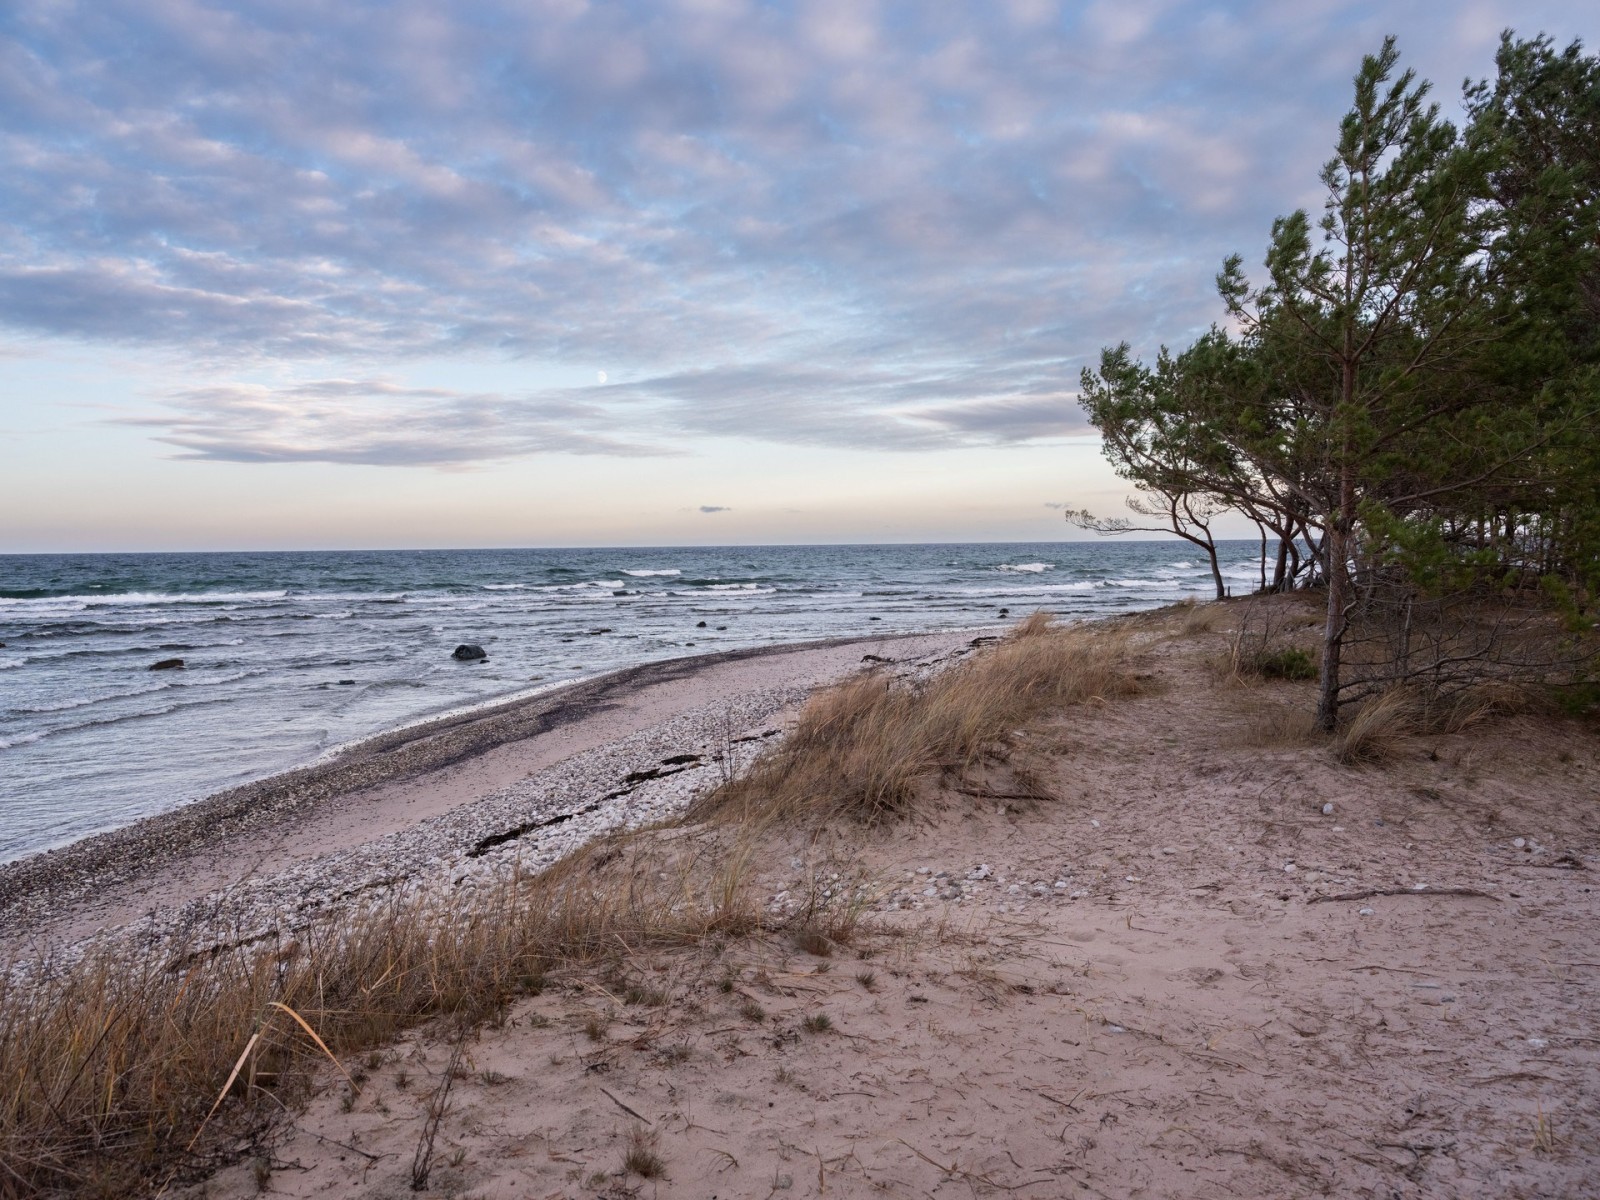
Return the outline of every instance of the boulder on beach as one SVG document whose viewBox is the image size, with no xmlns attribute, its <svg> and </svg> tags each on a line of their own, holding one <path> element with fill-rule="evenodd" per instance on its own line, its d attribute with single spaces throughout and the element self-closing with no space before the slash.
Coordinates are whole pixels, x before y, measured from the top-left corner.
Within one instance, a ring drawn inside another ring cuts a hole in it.
<svg viewBox="0 0 1600 1200">
<path fill-rule="evenodd" d="M 487 658 L 486 652 L 480 645 L 472 644 L 461 644 L 456 647 L 452 654 L 452 658 L 457 661 L 479 661 Z"/>
<path fill-rule="evenodd" d="M 153 663 L 148 669 L 154 671 L 160 670 L 181 669 L 185 667 L 185 661 L 181 658 L 168 658 Z"/>
</svg>

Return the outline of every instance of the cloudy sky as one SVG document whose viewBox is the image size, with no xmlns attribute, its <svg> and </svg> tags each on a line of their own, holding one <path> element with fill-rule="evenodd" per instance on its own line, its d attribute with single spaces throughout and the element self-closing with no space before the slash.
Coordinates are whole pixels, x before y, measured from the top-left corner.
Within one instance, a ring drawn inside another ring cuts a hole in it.
<svg viewBox="0 0 1600 1200">
<path fill-rule="evenodd" d="M 1360 59 L 1389 33 L 1451 111 L 1464 76 L 1489 74 L 1500 29 L 1598 41 L 1596 9 L 1540 0 L 1400 4 L 995 0 L 979 3 L 505 0 L 364 3 L 360 0 L 5 0 L 0 28 L 0 551 L 257 547 L 566 545 L 1062 538 L 1061 502 L 1117 511 L 1121 494 L 1075 404 L 1077 372 L 1107 343 L 1183 343 L 1220 316 L 1211 278 L 1229 251 L 1258 262 L 1274 215 L 1321 202 L 1315 185 Z"/>
</svg>

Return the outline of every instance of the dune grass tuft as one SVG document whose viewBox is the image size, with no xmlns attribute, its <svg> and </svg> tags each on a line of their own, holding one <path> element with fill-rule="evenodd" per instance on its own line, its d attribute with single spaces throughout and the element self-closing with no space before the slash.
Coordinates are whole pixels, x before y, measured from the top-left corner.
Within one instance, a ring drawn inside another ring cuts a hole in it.
<svg viewBox="0 0 1600 1200">
<path fill-rule="evenodd" d="M 1005 640 L 921 683 L 907 683 L 877 674 L 861 675 L 811 700 L 787 739 L 742 776 L 713 791 L 695 805 L 691 818 L 733 817 L 743 823 L 771 819 L 827 821 L 846 816 L 871 824 L 908 813 L 925 783 L 942 771 L 964 772 L 1026 724 L 1050 709 L 1133 690 L 1125 632 L 1055 627 L 1047 614 L 1037 613 L 1024 620 Z"/>
<path fill-rule="evenodd" d="M 1334 737 L 1335 758 L 1347 765 L 1371 765 L 1392 759 L 1407 742 L 1420 736 L 1458 733 L 1491 718 L 1520 712 L 1531 704 L 1529 693 L 1523 688 L 1492 682 L 1433 696 L 1418 685 L 1396 685 L 1359 701 L 1351 718 Z"/>
</svg>

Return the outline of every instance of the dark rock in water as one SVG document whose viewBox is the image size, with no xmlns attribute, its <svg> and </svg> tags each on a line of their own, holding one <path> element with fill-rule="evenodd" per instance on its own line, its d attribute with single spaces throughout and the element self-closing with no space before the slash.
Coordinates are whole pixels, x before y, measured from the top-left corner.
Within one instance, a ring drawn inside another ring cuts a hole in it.
<svg viewBox="0 0 1600 1200">
<path fill-rule="evenodd" d="M 1001 608 L 999 611 L 999 616 L 1004 617 L 1009 615 L 1009 608 Z"/>
<path fill-rule="evenodd" d="M 877 616 L 872 616 L 868 618 L 868 621 L 873 622 L 877 622 L 882 620 L 882 618 Z"/>
<path fill-rule="evenodd" d="M 170 658 L 158 661 L 152 664 L 148 669 L 154 671 L 160 670 L 181 669 L 185 668 L 185 661 L 181 658 Z"/>
<path fill-rule="evenodd" d="M 609 627 L 598 627 L 587 631 L 589 636 L 594 636 L 606 634 L 613 632 L 613 629 Z"/>
<path fill-rule="evenodd" d="M 337 682 L 341 686 L 350 686 L 355 685 L 357 681 L 353 679 L 342 679 Z"/>
<path fill-rule="evenodd" d="M 485 651 L 481 646 L 473 644 L 461 644 L 456 647 L 452 654 L 452 658 L 457 661 L 476 661 L 486 659 L 487 655 Z"/>
<path fill-rule="evenodd" d="M 707 628 L 707 622 L 703 620 L 696 623 L 696 628 Z"/>
</svg>

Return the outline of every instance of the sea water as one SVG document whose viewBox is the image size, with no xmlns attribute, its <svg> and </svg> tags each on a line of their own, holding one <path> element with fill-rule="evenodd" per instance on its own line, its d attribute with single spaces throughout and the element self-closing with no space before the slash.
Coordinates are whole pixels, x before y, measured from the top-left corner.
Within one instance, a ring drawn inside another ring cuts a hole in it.
<svg viewBox="0 0 1600 1200">
<path fill-rule="evenodd" d="M 409 721 L 654 660 L 807 639 L 986 626 L 1042 609 L 1068 617 L 1090 617 L 1214 595 L 1209 568 L 1186 543 L 1160 542 L 609 549 L 55 555 L 0 557 L 0 862 L 52 847 L 326 755 L 344 744 Z M 1225 546 L 1226 575 L 1240 591 L 1254 586 L 1259 568 L 1254 544 Z M 482 645 L 487 661 L 461 664 L 450 657 L 459 642 Z M 153 662 L 182 657 L 182 670 L 150 671 Z"/>
</svg>

